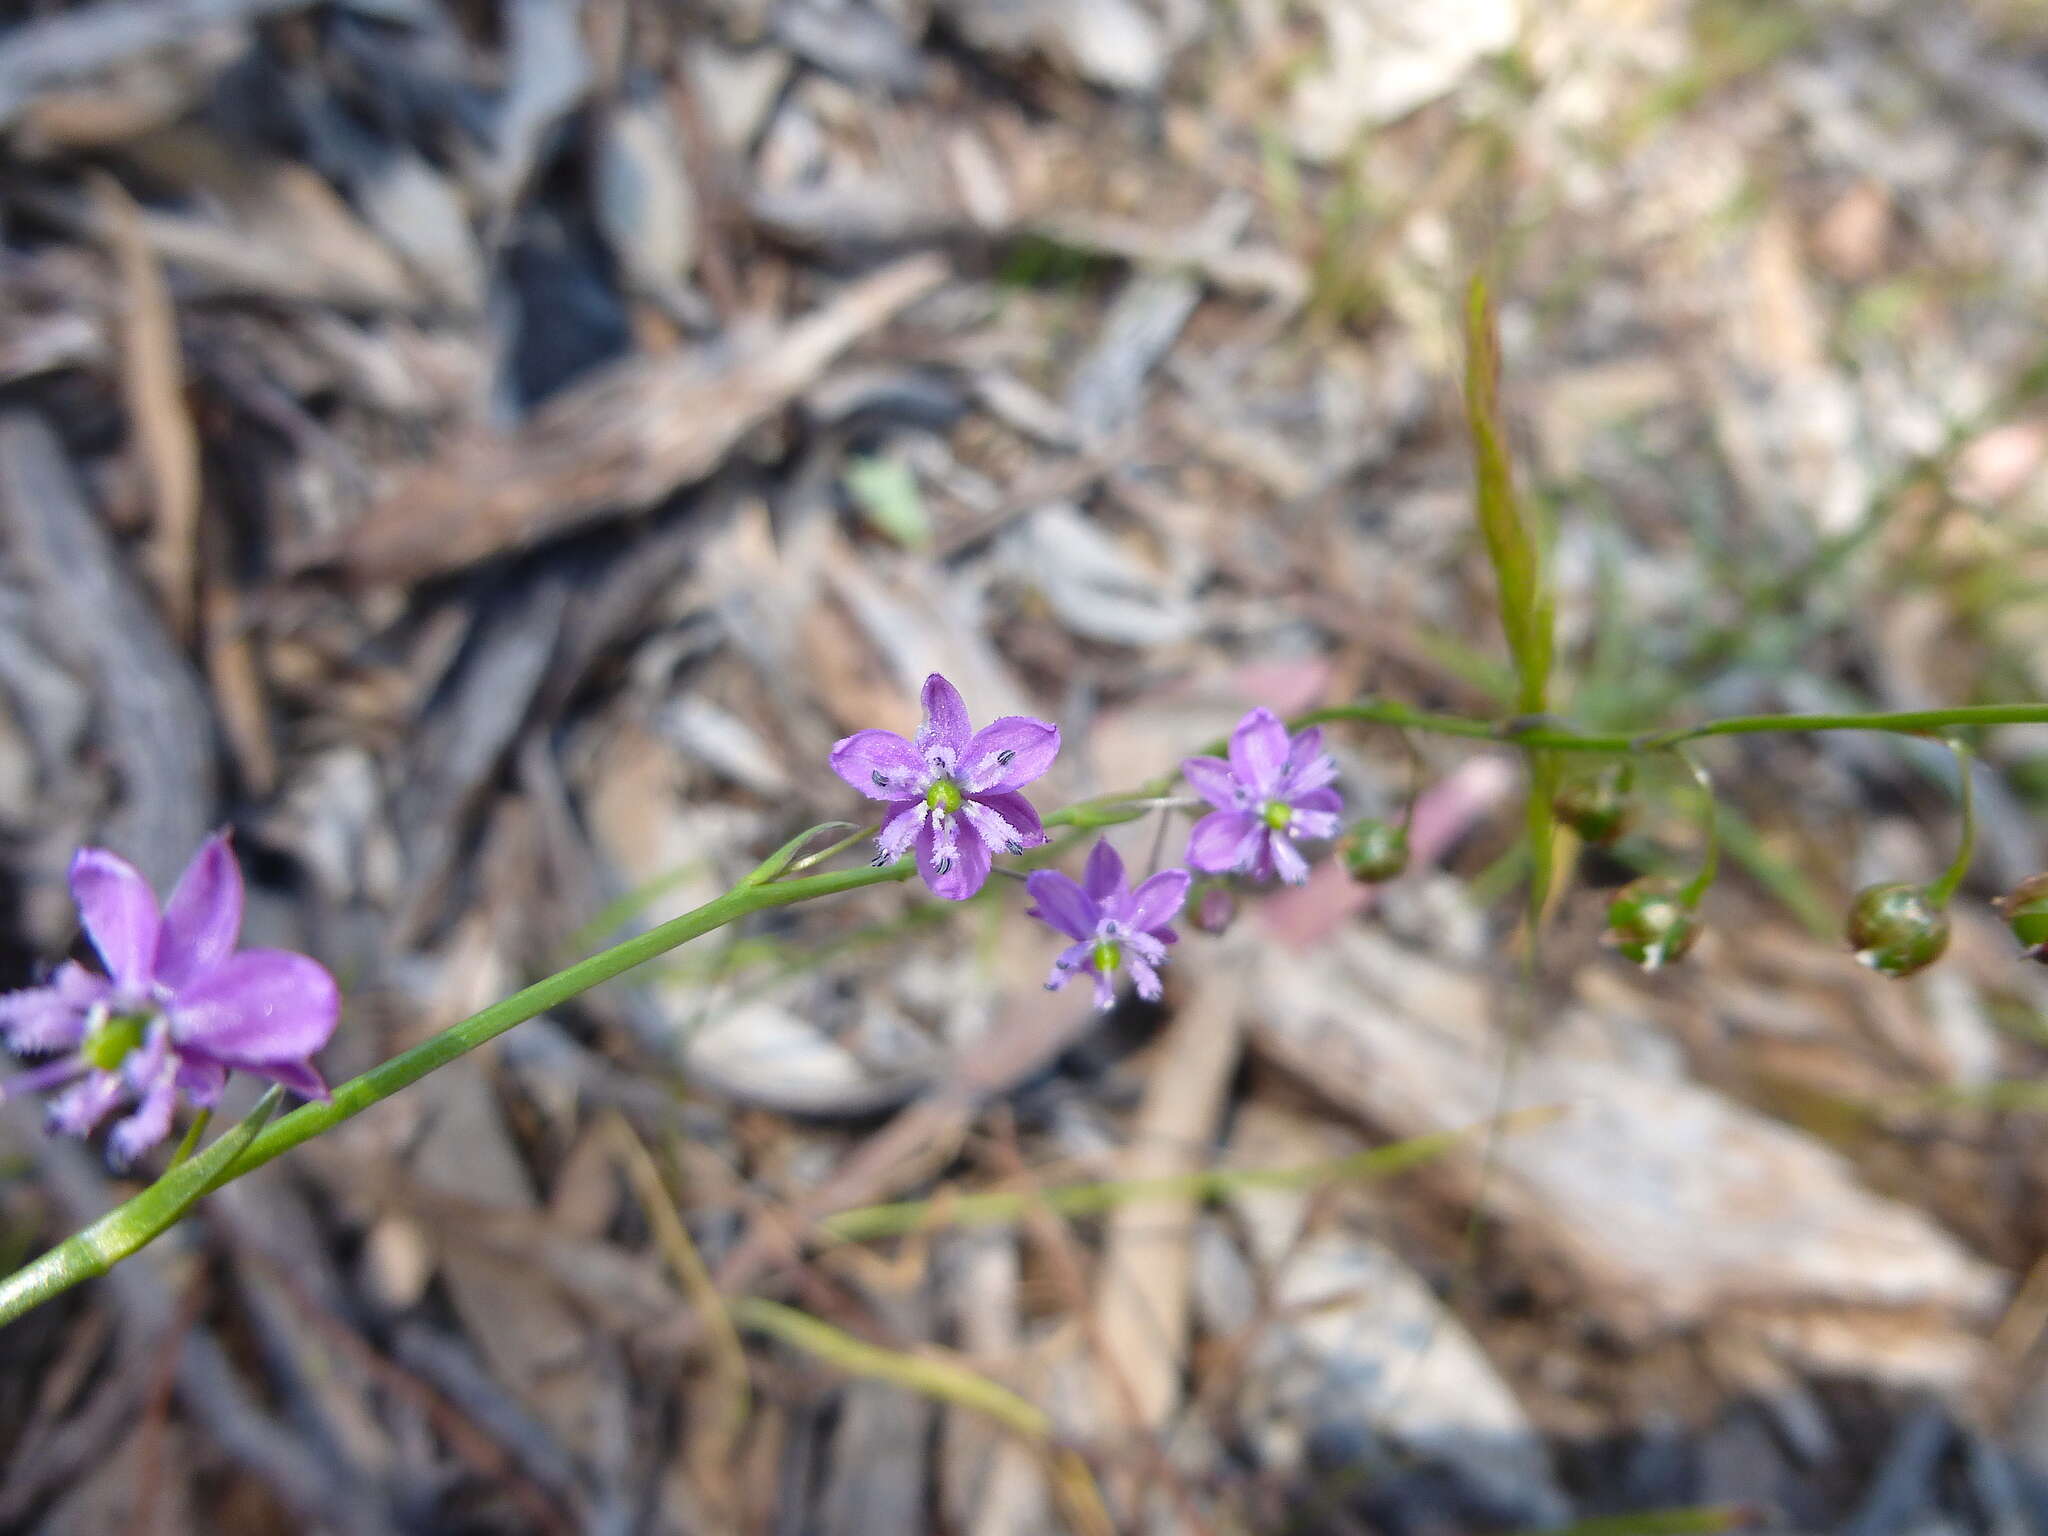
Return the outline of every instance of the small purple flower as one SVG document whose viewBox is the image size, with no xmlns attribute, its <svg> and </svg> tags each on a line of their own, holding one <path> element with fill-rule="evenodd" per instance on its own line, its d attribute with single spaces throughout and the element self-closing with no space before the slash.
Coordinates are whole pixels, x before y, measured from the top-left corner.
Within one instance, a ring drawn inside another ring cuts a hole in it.
<svg viewBox="0 0 2048 1536">
<path fill-rule="evenodd" d="M 1190 785 L 1217 809 L 1194 825 L 1186 855 L 1193 868 L 1210 873 L 1238 873 L 1265 880 L 1277 875 L 1291 885 L 1305 882 L 1309 865 L 1295 846 L 1296 839 L 1324 839 L 1337 833 L 1342 802 L 1332 784 L 1338 773 L 1333 759 L 1322 751 L 1321 728 L 1310 728 L 1291 738 L 1275 713 L 1260 706 L 1246 714 L 1230 736 L 1228 760 L 1204 756 L 1185 759 L 1181 769 Z"/>
<path fill-rule="evenodd" d="M 244 884 L 225 832 L 202 845 L 161 910 L 150 886 L 133 866 L 107 850 L 83 847 L 73 858 L 69 880 L 82 925 L 106 968 L 104 978 L 71 961 L 59 966 L 47 986 L 0 994 L 0 1035 L 17 1055 L 69 1053 L 0 1085 L 0 1097 L 68 1085 L 47 1109 L 50 1127 L 66 1134 L 86 1136 L 119 1104 L 133 1100 L 134 1110 L 115 1125 L 108 1147 L 113 1160 L 125 1166 L 168 1134 L 180 1090 L 203 1108 L 217 1104 L 230 1068 L 258 1073 L 308 1097 L 327 1098 L 327 1088 L 309 1058 L 328 1042 L 339 1017 L 339 992 L 329 972 L 307 956 L 279 950 L 236 950 L 244 908 Z"/>
<path fill-rule="evenodd" d="M 1049 768 L 1061 747 L 1058 727 L 1031 717 L 1008 716 L 973 732 L 960 693 L 946 678 L 933 672 L 923 686 L 924 722 L 911 742 L 887 730 L 865 729 L 839 741 L 831 751 L 830 766 L 844 781 L 868 797 L 888 803 L 877 840 L 879 864 L 891 863 L 915 846 L 919 871 L 935 894 L 954 901 L 972 897 L 986 882 L 995 852 L 1019 853 L 1049 841 L 1035 810 L 1018 791 Z"/>
<path fill-rule="evenodd" d="M 1153 875 L 1131 891 L 1121 859 L 1106 840 L 1099 840 L 1088 859 L 1082 884 L 1057 871 L 1037 870 L 1027 877 L 1027 890 L 1036 904 L 1026 912 L 1077 941 L 1058 955 L 1046 986 L 1056 991 L 1081 970 L 1093 973 L 1096 1006 L 1107 1009 L 1114 1001 L 1114 974 L 1121 968 L 1129 971 L 1142 998 L 1156 1001 L 1162 993 L 1157 967 L 1166 959 L 1166 947 L 1179 939 L 1167 922 L 1180 911 L 1192 879 L 1185 870 L 1171 869 Z"/>
</svg>

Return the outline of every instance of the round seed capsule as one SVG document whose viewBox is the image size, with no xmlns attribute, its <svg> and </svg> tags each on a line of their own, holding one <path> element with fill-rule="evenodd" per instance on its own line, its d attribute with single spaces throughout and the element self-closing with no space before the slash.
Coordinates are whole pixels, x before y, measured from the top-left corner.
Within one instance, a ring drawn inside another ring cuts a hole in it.
<svg viewBox="0 0 2048 1536">
<path fill-rule="evenodd" d="M 1925 887 L 1904 883 L 1887 883 L 1864 888 L 1853 901 L 1845 925 L 1846 936 L 1858 962 L 1893 978 L 1907 977 L 1935 962 L 1946 949 L 1951 934 L 1948 915 L 1929 900 Z"/>
<path fill-rule="evenodd" d="M 1996 903 L 2010 930 L 2023 947 L 2025 956 L 2048 965 L 2048 873 L 2027 878 Z"/>
<path fill-rule="evenodd" d="M 1620 954 L 1650 972 L 1684 957 L 1697 942 L 1701 929 L 1693 913 L 1683 904 L 1677 883 L 1663 876 L 1645 876 L 1625 886 L 1609 900 L 1607 942 Z"/>
<path fill-rule="evenodd" d="M 1351 876 L 1362 883 L 1378 883 L 1394 879 L 1405 871 L 1409 858 L 1407 830 L 1399 825 L 1375 819 L 1365 819 L 1355 824 L 1338 844 L 1338 852 Z"/>
</svg>

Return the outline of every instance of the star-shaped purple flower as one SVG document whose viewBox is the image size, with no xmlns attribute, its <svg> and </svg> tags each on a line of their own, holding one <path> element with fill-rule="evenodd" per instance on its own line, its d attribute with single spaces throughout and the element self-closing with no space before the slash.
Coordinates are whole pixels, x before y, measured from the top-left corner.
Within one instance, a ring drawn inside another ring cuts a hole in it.
<svg viewBox="0 0 2048 1536">
<path fill-rule="evenodd" d="M 1036 904 L 1026 912 L 1077 941 L 1057 956 L 1046 987 L 1055 991 L 1083 970 L 1094 975 L 1094 999 L 1099 1008 L 1109 1008 L 1115 999 L 1114 976 L 1120 968 L 1129 972 L 1142 999 L 1157 1000 L 1162 993 L 1158 969 L 1178 935 L 1168 924 L 1184 903 L 1192 879 L 1186 870 L 1170 869 L 1151 876 L 1133 891 L 1129 888 L 1122 860 L 1106 840 L 1099 840 L 1089 857 L 1081 884 L 1058 871 L 1037 870 L 1027 878 L 1027 889 Z"/>
<path fill-rule="evenodd" d="M 1329 838 L 1338 830 L 1342 799 L 1332 785 L 1338 773 L 1333 759 L 1322 750 L 1321 728 L 1311 728 L 1291 737 L 1275 713 L 1261 706 L 1246 714 L 1229 737 L 1228 760 L 1203 755 L 1185 760 L 1181 768 L 1189 784 L 1216 809 L 1192 828 L 1186 858 L 1195 869 L 1211 873 L 1241 873 L 1260 880 L 1277 876 L 1292 885 L 1307 879 L 1308 865 L 1295 840 Z"/>
<path fill-rule="evenodd" d="M 83 927 L 106 968 L 105 977 L 66 961 L 46 986 L 0 994 L 0 1035 L 17 1055 L 67 1053 L 0 1086 L 0 1095 L 67 1086 L 47 1109 L 52 1130 L 86 1136 L 119 1104 L 132 1100 L 135 1109 L 115 1125 L 108 1147 L 114 1161 L 127 1165 L 168 1133 L 180 1091 L 204 1108 L 217 1103 L 231 1068 L 257 1073 L 309 1097 L 327 1098 L 327 1088 L 309 1058 L 328 1042 L 339 1017 L 339 992 L 329 972 L 306 956 L 283 950 L 236 950 L 244 909 L 243 881 L 225 832 L 209 838 L 188 865 L 164 907 L 135 867 L 106 849 L 82 848 L 71 861 L 70 884 Z"/>
<path fill-rule="evenodd" d="M 888 803 L 878 838 L 878 863 L 891 863 L 915 846 L 919 872 L 936 895 L 956 901 L 973 896 L 987 880 L 995 852 L 1019 853 L 1048 841 L 1036 811 L 1018 791 L 1049 768 L 1061 747 L 1058 727 L 1036 718 L 1009 715 L 973 731 L 959 690 L 935 672 L 925 680 L 922 697 L 925 719 L 912 742 L 883 729 L 862 730 L 836 743 L 829 764 L 844 781 L 868 797 Z"/>
</svg>

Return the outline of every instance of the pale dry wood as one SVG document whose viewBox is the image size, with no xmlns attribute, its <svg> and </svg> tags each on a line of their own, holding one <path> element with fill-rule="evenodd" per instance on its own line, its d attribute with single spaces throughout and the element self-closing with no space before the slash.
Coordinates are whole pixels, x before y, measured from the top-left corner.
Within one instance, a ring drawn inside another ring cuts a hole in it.
<svg viewBox="0 0 2048 1536">
<path fill-rule="evenodd" d="M 1095 1394 L 1101 1421 L 1149 1436 L 1162 1431 L 1180 1401 L 1189 1330 L 1190 1260 L 1195 1201 L 1161 1197 L 1120 1203 L 1108 1220 L 1093 1300 L 1100 1346 L 1110 1358 L 1098 1362 Z M 1185 1000 L 1162 1042 L 1118 1172 L 1121 1178 L 1150 1180 L 1204 1168 L 1241 1047 L 1239 967 L 1191 947 L 1175 957 L 1177 991 Z"/>
<path fill-rule="evenodd" d="M 708 365 L 696 354 L 631 360 L 565 392 L 513 434 L 474 429 L 456 438 L 438 458 L 400 472 L 343 547 L 318 552 L 357 579 L 408 582 L 459 568 L 497 553 L 525 547 L 612 515 L 646 508 L 713 471 L 740 437 L 791 401 L 843 350 L 943 282 L 948 269 L 939 257 L 919 254 L 860 280 L 756 350 L 723 365 Z"/>
<path fill-rule="evenodd" d="M 195 613 L 195 575 L 201 494 L 199 443 L 184 397 L 184 373 L 176 312 L 146 234 L 139 208 L 112 176 L 101 174 L 92 177 L 91 193 L 114 258 L 124 296 L 119 328 L 122 392 L 132 436 L 150 487 L 153 507 L 148 564 L 171 630 L 182 642 L 192 639 Z"/>
</svg>

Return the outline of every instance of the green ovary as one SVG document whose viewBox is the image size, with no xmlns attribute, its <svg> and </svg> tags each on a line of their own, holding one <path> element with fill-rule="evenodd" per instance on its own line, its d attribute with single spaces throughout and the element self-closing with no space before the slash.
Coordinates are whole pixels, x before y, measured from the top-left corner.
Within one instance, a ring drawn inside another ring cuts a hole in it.
<svg viewBox="0 0 2048 1536">
<path fill-rule="evenodd" d="M 1261 817 L 1267 827 L 1275 831 L 1286 832 L 1291 826 L 1295 808 L 1286 802 L 1277 800 L 1267 802 L 1261 812 Z"/>
<path fill-rule="evenodd" d="M 940 779 L 929 787 L 925 796 L 928 808 L 951 815 L 959 812 L 963 798 L 962 793 L 956 783 L 949 779 Z"/>
<path fill-rule="evenodd" d="M 1095 969 L 1100 973 L 1106 975 L 1116 970 L 1121 964 L 1121 947 L 1116 941 L 1104 939 L 1096 942 L 1093 949 L 1091 958 Z"/>
<path fill-rule="evenodd" d="M 114 1070 L 142 1043 L 147 1018 L 142 1015 L 125 1014 L 111 1016 L 86 1039 L 81 1052 L 85 1060 L 101 1070 Z"/>
</svg>

